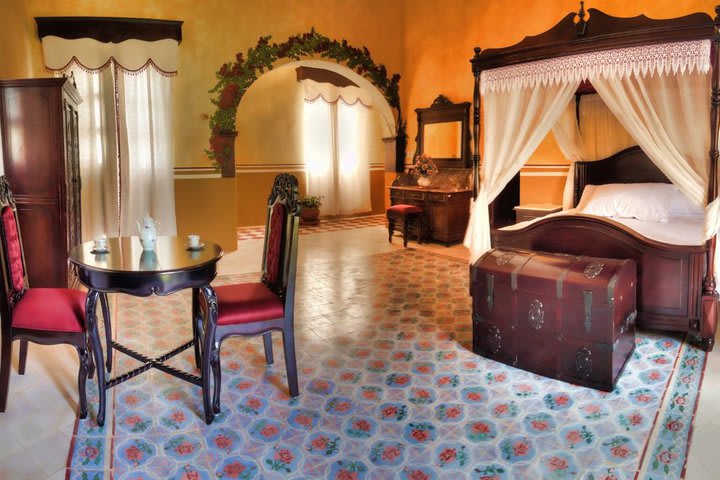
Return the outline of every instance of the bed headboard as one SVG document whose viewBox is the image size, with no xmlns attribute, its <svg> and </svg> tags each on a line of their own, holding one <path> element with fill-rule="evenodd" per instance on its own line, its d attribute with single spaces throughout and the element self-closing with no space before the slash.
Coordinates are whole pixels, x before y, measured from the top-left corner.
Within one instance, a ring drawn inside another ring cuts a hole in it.
<svg viewBox="0 0 720 480">
<path fill-rule="evenodd" d="M 621 151 L 605 159 L 596 161 L 576 161 L 575 168 L 573 207 L 578 205 L 585 185 L 598 185 L 614 183 L 672 183 L 637 145 Z"/>
</svg>

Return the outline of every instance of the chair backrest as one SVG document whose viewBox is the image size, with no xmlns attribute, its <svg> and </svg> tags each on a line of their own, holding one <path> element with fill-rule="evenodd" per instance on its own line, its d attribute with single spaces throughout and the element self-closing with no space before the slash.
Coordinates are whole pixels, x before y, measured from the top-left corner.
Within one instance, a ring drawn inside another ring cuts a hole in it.
<svg viewBox="0 0 720 480">
<path fill-rule="evenodd" d="M 0 263 L 3 281 L 0 296 L 0 311 L 3 317 L 3 322 L 11 317 L 9 313 L 28 288 L 28 283 L 24 255 L 16 205 L 13 195 L 6 177 L 0 175 Z"/>
<path fill-rule="evenodd" d="M 284 299 L 286 307 L 291 306 L 294 298 L 294 291 L 297 260 L 297 252 L 300 206 L 298 202 L 298 183 L 296 177 L 290 174 L 280 174 L 275 179 L 267 204 L 267 215 L 262 267 L 262 281 L 274 292 Z"/>
</svg>

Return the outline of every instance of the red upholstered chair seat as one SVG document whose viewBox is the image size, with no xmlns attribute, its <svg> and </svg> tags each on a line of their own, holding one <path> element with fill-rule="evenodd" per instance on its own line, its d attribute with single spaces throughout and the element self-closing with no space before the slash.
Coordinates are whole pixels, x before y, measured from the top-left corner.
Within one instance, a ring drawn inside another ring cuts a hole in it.
<svg viewBox="0 0 720 480">
<path fill-rule="evenodd" d="M 387 209 L 387 213 L 393 213 L 406 215 L 409 214 L 420 214 L 424 211 L 420 207 L 413 205 L 402 204 L 398 204 L 392 206 Z"/>
<path fill-rule="evenodd" d="M 86 329 L 84 322 L 86 294 L 79 290 L 56 288 L 32 288 L 27 290 L 19 302 L 12 311 L 12 327 L 17 328 L 62 332 L 82 332 Z"/>
<path fill-rule="evenodd" d="M 221 286 L 215 288 L 218 301 L 218 325 L 228 325 L 261 321 L 282 318 L 284 314 L 284 308 L 282 300 L 264 284 L 259 282 Z"/>
</svg>

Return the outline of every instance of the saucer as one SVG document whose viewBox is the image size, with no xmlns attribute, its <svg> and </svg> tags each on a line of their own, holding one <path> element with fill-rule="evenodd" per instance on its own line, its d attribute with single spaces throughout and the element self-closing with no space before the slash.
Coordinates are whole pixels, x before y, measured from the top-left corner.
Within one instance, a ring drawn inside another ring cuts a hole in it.
<svg viewBox="0 0 720 480">
<path fill-rule="evenodd" d="M 194 246 L 187 245 L 186 248 L 188 250 L 192 251 L 199 250 L 203 248 L 204 248 L 204 243 L 200 242 L 198 245 Z"/>
<path fill-rule="evenodd" d="M 109 249 L 108 248 L 102 249 L 95 249 L 93 248 L 90 252 L 90 253 L 95 254 L 104 254 L 109 253 Z"/>
</svg>

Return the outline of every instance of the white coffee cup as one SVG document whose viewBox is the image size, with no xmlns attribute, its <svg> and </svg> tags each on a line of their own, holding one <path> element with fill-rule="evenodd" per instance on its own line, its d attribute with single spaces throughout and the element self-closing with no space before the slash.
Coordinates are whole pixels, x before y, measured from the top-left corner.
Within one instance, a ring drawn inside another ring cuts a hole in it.
<svg viewBox="0 0 720 480">
<path fill-rule="evenodd" d="M 187 236 L 187 238 L 188 246 L 194 248 L 199 246 L 200 244 L 200 236 L 198 235 L 192 234 Z"/>
<path fill-rule="evenodd" d="M 99 251 L 103 251 L 107 250 L 107 238 L 103 237 L 99 237 L 94 240 L 94 250 Z"/>
</svg>

